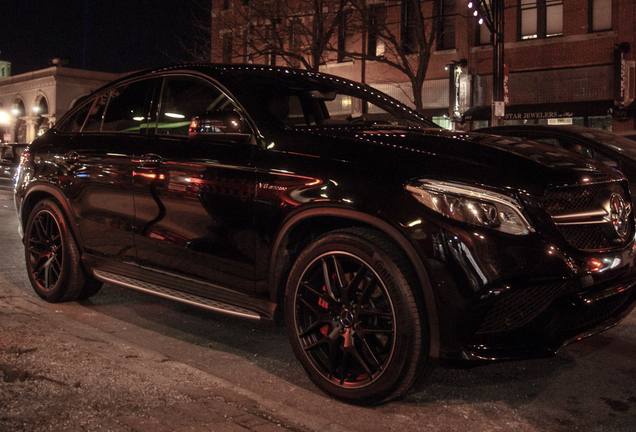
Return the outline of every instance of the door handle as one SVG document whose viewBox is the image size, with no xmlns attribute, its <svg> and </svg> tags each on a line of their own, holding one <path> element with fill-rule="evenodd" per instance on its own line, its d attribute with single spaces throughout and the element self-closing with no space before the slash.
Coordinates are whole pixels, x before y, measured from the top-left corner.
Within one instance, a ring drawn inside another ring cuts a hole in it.
<svg viewBox="0 0 636 432">
<path fill-rule="evenodd" d="M 75 151 L 71 151 L 61 155 L 56 155 L 55 158 L 56 159 L 63 163 L 68 164 L 73 164 L 77 162 L 80 158 L 80 154 Z"/>
</svg>

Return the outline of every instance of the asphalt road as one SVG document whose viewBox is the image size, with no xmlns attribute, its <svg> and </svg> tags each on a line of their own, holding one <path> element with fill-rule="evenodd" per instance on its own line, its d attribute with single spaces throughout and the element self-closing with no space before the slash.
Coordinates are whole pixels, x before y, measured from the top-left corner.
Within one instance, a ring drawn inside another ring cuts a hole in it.
<svg viewBox="0 0 636 432">
<path fill-rule="evenodd" d="M 356 407 L 336 402 L 325 396 L 310 383 L 294 358 L 282 329 L 217 316 L 210 313 L 143 294 L 107 285 L 94 297 L 85 301 L 53 305 L 42 302 L 34 295 L 27 281 L 23 263 L 23 249 L 19 239 L 11 194 L 0 189 L 0 290 L 11 291 L 12 296 L 51 311 L 69 325 L 85 327 L 188 368 L 204 377 L 252 396 L 264 406 L 278 407 L 281 416 L 304 425 L 307 430 L 342 431 L 520 431 L 636 431 L 636 314 L 632 314 L 616 328 L 566 347 L 557 356 L 537 360 L 499 363 L 467 368 L 445 366 L 437 368 L 423 387 L 407 399 L 373 408 Z"/>
</svg>

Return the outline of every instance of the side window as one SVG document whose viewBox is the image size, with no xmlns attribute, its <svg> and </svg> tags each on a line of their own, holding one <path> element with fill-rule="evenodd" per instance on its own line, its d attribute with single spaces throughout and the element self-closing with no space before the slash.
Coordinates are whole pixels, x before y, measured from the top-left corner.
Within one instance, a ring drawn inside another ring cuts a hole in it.
<svg viewBox="0 0 636 432">
<path fill-rule="evenodd" d="M 97 97 L 94 104 L 92 105 L 82 131 L 100 131 L 101 127 L 102 120 L 108 98 L 109 93 L 103 93 Z"/>
<path fill-rule="evenodd" d="M 95 99 L 91 99 L 91 101 L 85 104 L 77 111 L 68 118 L 64 124 L 59 125 L 59 130 L 62 132 L 71 133 L 80 131 L 86 119 L 88 114 L 92 108 L 95 102 Z"/>
<path fill-rule="evenodd" d="M 111 94 L 103 120 L 102 131 L 115 132 L 129 132 L 138 133 L 141 127 L 146 124 L 146 115 L 145 108 L 151 80 L 144 80 L 127 84 L 114 89 Z"/>
<path fill-rule="evenodd" d="M 539 142 L 540 142 L 556 147 L 561 147 L 561 146 L 558 140 L 554 138 L 541 137 L 539 138 L 530 138 L 526 137 L 523 139 L 533 139 Z"/>
<path fill-rule="evenodd" d="M 165 79 L 157 125 L 157 134 L 181 136 L 189 137 L 191 124 L 200 124 L 202 129 L 210 133 L 219 132 L 226 132 L 221 125 L 226 114 L 236 113 L 235 106 L 229 98 L 219 89 L 207 82 L 196 78 L 186 77 L 173 77 Z"/>
<path fill-rule="evenodd" d="M 606 165 L 610 167 L 618 169 L 619 165 L 618 161 L 605 155 L 593 150 L 594 149 L 588 149 L 588 150 L 593 158 L 600 161 Z"/>
</svg>

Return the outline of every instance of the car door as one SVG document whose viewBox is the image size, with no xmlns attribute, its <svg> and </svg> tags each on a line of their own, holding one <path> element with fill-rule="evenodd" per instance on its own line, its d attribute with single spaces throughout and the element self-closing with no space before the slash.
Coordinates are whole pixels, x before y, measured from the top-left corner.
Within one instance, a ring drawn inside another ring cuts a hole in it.
<svg viewBox="0 0 636 432">
<path fill-rule="evenodd" d="M 148 107 L 154 87 L 154 80 L 147 79 L 122 84 L 95 96 L 66 123 L 65 132 L 69 133 L 68 145 L 59 157 L 61 163 L 68 167 L 69 185 L 68 195 L 75 214 L 85 250 L 88 254 L 117 263 L 134 263 L 136 256 L 133 233 L 134 224 L 133 161 L 135 155 L 143 154 L 149 140 L 146 134 Z"/>
<path fill-rule="evenodd" d="M 255 146 L 249 142 L 252 133 L 245 133 L 247 127 L 239 109 L 221 89 L 202 77 L 181 75 L 166 77 L 163 82 L 151 148 L 140 158 L 134 170 L 135 212 L 135 238 L 140 266 L 162 276 L 193 279 L 202 283 L 197 287 L 182 288 L 200 295 L 209 295 L 211 291 L 219 292 L 228 287 L 241 292 L 248 292 L 254 290 L 254 228 L 253 211 L 255 188 L 255 171 L 251 164 Z"/>
</svg>

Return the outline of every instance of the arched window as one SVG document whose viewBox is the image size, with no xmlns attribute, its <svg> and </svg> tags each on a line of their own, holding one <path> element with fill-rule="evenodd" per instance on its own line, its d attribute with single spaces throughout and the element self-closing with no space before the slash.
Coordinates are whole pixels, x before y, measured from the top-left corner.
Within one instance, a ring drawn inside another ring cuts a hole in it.
<svg viewBox="0 0 636 432">
<path fill-rule="evenodd" d="M 43 116 L 49 113 L 48 104 L 45 95 L 39 95 L 37 100 L 33 107 L 33 115 L 37 117 L 37 121 L 35 127 L 35 132 L 37 137 L 47 131 L 49 127 L 49 123 L 47 118 Z"/>
<path fill-rule="evenodd" d="M 13 104 L 12 111 L 13 116 L 16 118 L 15 129 L 15 141 L 19 143 L 23 143 L 27 142 L 27 125 L 23 118 L 25 115 L 25 107 L 24 102 L 20 99 L 16 99 Z"/>
</svg>

